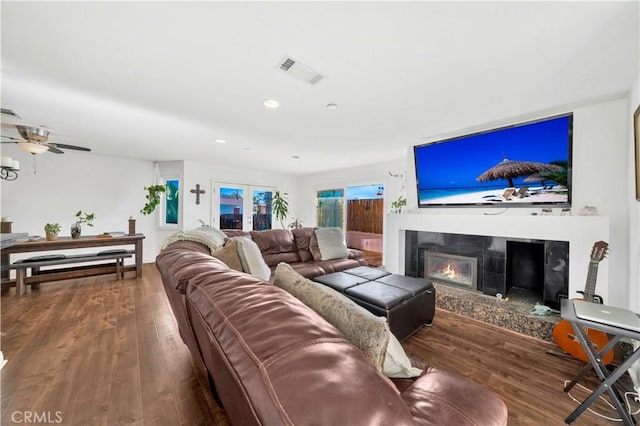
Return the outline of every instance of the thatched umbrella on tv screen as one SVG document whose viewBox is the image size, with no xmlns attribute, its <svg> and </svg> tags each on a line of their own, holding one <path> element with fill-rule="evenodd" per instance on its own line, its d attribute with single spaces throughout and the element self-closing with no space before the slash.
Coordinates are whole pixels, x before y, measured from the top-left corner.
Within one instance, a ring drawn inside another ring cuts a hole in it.
<svg viewBox="0 0 640 426">
<path fill-rule="evenodd" d="M 562 167 L 552 164 L 545 164 L 537 162 L 510 160 L 506 158 L 499 163 L 489 169 L 476 178 L 477 181 L 482 182 L 504 179 L 508 181 L 509 187 L 514 187 L 513 178 L 521 176 L 529 176 L 537 173 L 550 172 L 558 172 L 562 170 Z"/>
<path fill-rule="evenodd" d="M 541 184 L 539 185 L 545 186 L 545 182 L 546 180 L 550 180 L 552 179 L 546 176 L 542 173 L 535 173 L 525 178 L 523 182 L 529 183 L 538 182 Z"/>
</svg>

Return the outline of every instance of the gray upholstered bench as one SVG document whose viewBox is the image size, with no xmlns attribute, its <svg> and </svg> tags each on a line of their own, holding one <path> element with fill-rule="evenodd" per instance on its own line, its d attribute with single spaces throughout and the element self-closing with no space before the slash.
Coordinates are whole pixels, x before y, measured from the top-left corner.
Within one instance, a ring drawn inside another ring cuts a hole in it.
<svg viewBox="0 0 640 426">
<path fill-rule="evenodd" d="M 435 289 L 430 281 L 396 274 L 392 274 L 382 269 L 361 266 L 340 272 L 319 276 L 312 279 L 317 282 L 328 286 L 344 294 L 358 304 L 376 315 L 386 317 L 391 330 L 399 340 L 403 341 L 423 326 L 432 324 L 435 313 Z"/>
</svg>

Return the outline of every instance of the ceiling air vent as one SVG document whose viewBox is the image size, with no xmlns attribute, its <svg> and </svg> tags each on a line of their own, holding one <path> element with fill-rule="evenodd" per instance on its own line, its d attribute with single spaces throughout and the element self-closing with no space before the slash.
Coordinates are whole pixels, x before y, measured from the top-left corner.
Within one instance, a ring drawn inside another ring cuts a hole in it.
<svg viewBox="0 0 640 426">
<path fill-rule="evenodd" d="M 280 60 L 275 67 L 290 76 L 308 83 L 314 85 L 324 77 L 308 66 L 301 63 L 290 57 L 286 56 Z"/>
<path fill-rule="evenodd" d="M 21 119 L 21 118 L 15 111 L 8 109 L 4 108 L 0 108 L 0 111 L 1 115 L 7 117 L 11 117 Z"/>
</svg>

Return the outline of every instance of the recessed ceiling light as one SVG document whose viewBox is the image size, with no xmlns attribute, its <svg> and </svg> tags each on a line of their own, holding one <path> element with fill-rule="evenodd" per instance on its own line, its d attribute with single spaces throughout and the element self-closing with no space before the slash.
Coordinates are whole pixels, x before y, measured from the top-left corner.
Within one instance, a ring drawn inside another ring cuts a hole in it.
<svg viewBox="0 0 640 426">
<path fill-rule="evenodd" d="M 275 100 L 271 99 L 268 99 L 264 101 L 264 105 L 268 108 L 278 108 L 279 106 L 279 102 Z"/>
<path fill-rule="evenodd" d="M 215 142 L 222 144 L 228 143 L 227 142 L 227 141 L 222 139 L 216 139 Z"/>
<path fill-rule="evenodd" d="M 329 109 L 334 110 L 332 109 L 337 109 L 338 105 L 334 103 L 330 103 L 326 105 L 326 108 Z"/>
</svg>

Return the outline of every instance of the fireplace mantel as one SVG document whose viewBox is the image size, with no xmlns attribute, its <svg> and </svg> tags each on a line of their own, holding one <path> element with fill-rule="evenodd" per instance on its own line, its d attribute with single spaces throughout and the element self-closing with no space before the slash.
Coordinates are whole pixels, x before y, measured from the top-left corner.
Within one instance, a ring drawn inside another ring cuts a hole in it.
<svg viewBox="0 0 640 426">
<path fill-rule="evenodd" d="M 387 214 L 386 219 L 384 237 L 384 263 L 387 270 L 393 273 L 404 273 L 405 241 L 405 230 L 474 235 L 495 236 L 519 239 L 569 241 L 569 297 L 580 297 L 574 292 L 584 290 L 591 251 L 595 241 L 609 241 L 609 218 L 600 216 L 549 216 L 501 215 L 417 214 Z M 606 259 L 599 264 L 596 293 L 608 301 L 609 285 L 609 274 L 608 263 Z"/>
</svg>

